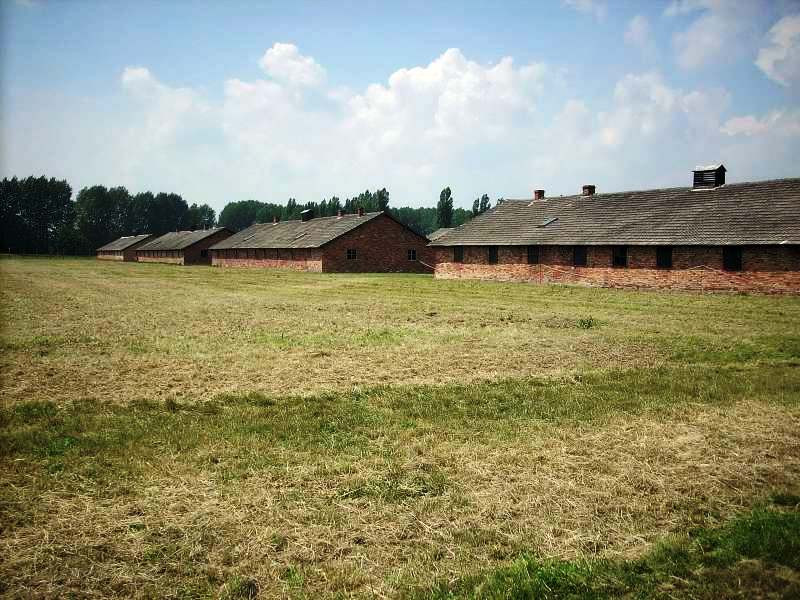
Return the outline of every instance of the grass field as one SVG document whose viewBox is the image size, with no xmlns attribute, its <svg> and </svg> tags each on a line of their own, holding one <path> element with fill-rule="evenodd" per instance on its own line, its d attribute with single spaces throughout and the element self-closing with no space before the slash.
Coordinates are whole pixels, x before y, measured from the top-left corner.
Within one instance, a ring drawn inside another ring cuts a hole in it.
<svg viewBox="0 0 800 600">
<path fill-rule="evenodd" d="M 0 591 L 11 597 L 378 597 L 455 598 L 659 596 L 664 597 L 792 597 L 800 594 L 800 298 L 639 292 L 532 285 L 435 281 L 425 276 L 333 275 L 107 263 L 86 259 L 0 259 Z"/>
</svg>

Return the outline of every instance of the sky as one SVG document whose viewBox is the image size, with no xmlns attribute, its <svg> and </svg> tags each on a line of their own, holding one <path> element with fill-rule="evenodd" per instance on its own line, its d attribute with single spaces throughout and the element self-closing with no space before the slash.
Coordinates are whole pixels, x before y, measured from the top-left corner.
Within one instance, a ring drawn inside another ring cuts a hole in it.
<svg viewBox="0 0 800 600">
<path fill-rule="evenodd" d="M 75 192 L 89 185 L 124 186 L 130 191 L 177 192 L 189 202 L 208 203 L 218 211 L 229 201 L 252 199 L 283 204 L 290 196 L 304 202 L 387 187 L 393 206 L 435 206 L 442 187 L 451 187 L 456 206 L 468 207 L 477 196 L 524 198 L 541 188 L 551 195 L 579 193 L 582 184 L 595 184 L 598 192 L 690 185 L 694 166 L 724 162 L 729 182 L 800 176 L 800 0 L 674 0 L 664 1 L 542 0 L 534 2 L 271 2 L 0 0 L 0 176 L 44 175 L 67 179 Z"/>
</svg>

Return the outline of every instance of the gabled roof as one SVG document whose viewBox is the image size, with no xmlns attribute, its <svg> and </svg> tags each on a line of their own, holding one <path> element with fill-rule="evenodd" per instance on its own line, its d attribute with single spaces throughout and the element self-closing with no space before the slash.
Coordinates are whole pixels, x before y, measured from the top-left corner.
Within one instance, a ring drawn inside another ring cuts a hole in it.
<svg viewBox="0 0 800 600">
<path fill-rule="evenodd" d="M 145 244 L 137 249 L 137 250 L 180 250 L 185 249 L 213 235 L 221 230 L 231 231 L 224 227 L 220 227 L 203 230 L 169 232 Z"/>
<path fill-rule="evenodd" d="M 293 220 L 274 223 L 255 224 L 212 246 L 211 250 L 231 249 L 235 248 L 248 249 L 266 248 L 271 249 L 278 248 L 285 249 L 316 248 L 328 243 L 350 231 L 385 214 L 391 218 L 386 212 L 371 212 L 360 216 L 356 214 L 347 214 L 340 216 L 313 218 L 307 221 Z"/>
<path fill-rule="evenodd" d="M 538 201 L 526 200 L 507 200 L 431 242 L 430 246 L 481 245 L 533 245 L 538 244 L 571 245 L 729 245 L 800 244 L 800 178 L 729 184 L 710 189 L 675 188 L 577 196 L 553 197 Z"/>
<path fill-rule="evenodd" d="M 98 248 L 97 251 L 122 251 L 136 244 L 146 240 L 152 237 L 151 234 L 140 234 L 142 235 L 126 236 L 121 237 Z"/>
<path fill-rule="evenodd" d="M 453 229 L 454 228 L 440 228 L 427 235 L 429 240 L 433 241 L 439 238 Z"/>
</svg>

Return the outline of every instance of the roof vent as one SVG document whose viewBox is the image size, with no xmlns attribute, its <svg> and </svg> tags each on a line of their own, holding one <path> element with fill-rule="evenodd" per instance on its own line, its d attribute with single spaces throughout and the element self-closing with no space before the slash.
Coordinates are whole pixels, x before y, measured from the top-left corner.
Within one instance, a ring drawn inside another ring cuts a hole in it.
<svg viewBox="0 0 800 600">
<path fill-rule="evenodd" d="M 539 189 L 535 190 L 534 191 L 534 200 L 543 200 L 545 196 L 545 190 Z"/>
<path fill-rule="evenodd" d="M 588 184 L 582 186 L 582 195 L 585 196 L 589 196 L 594 195 L 596 190 L 596 186 L 594 185 Z"/>
<path fill-rule="evenodd" d="M 703 166 L 696 166 L 693 172 L 693 189 L 706 189 L 715 188 L 725 184 L 725 176 L 726 168 L 721 164 Z"/>
<path fill-rule="evenodd" d="M 311 220 L 313 217 L 313 210 L 311 209 L 307 209 L 302 211 L 300 215 L 301 217 L 301 221 L 304 222 Z"/>
</svg>

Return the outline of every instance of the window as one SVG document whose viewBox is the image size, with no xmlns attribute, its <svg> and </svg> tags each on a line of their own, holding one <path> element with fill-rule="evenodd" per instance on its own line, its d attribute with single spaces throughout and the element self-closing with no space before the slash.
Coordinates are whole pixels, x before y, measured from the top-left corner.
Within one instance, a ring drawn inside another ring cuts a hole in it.
<svg viewBox="0 0 800 600">
<path fill-rule="evenodd" d="M 357 259 L 357 253 L 356 249 L 347 249 L 347 259 L 349 260 L 353 260 Z"/>
<path fill-rule="evenodd" d="M 673 257 L 672 255 L 673 251 L 672 247 L 667 246 L 663 247 L 657 247 L 656 252 L 656 264 L 657 268 L 664 269 L 671 269 L 673 265 Z"/>
<path fill-rule="evenodd" d="M 731 247 L 723 247 L 723 268 L 728 271 L 742 271 L 742 248 L 740 247 L 731 246 Z"/>
<path fill-rule="evenodd" d="M 453 262 L 459 263 L 463 262 L 464 258 L 464 251 L 463 246 L 455 246 L 453 249 Z"/>
<path fill-rule="evenodd" d="M 573 266 L 587 266 L 587 246 L 573 246 Z"/>
<path fill-rule="evenodd" d="M 417 259 L 417 254 L 416 249 L 408 249 L 407 254 L 409 262 L 410 261 L 416 261 Z"/>
<path fill-rule="evenodd" d="M 205 249 L 201 250 L 201 257 L 205 258 L 208 257 L 208 249 Z"/>
<path fill-rule="evenodd" d="M 539 251 L 539 246 L 532 245 L 527 247 L 527 260 L 528 264 L 539 264 L 540 260 Z"/>
<path fill-rule="evenodd" d="M 496 264 L 498 261 L 498 250 L 497 246 L 488 246 L 488 262 L 491 264 Z"/>
<path fill-rule="evenodd" d="M 628 266 L 628 257 L 627 246 L 614 246 L 612 250 L 612 267 L 623 268 Z"/>
</svg>

